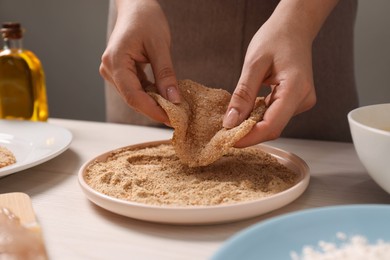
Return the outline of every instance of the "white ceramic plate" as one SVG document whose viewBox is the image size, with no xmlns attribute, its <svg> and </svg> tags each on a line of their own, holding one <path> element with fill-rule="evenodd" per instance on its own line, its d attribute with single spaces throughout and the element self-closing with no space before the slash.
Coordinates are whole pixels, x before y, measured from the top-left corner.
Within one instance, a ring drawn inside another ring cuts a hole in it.
<svg viewBox="0 0 390 260">
<path fill-rule="evenodd" d="M 89 164 L 96 160 L 104 161 L 113 150 L 103 154 L 85 163 L 79 171 L 78 179 L 81 187 L 87 198 L 97 205 L 107 210 L 124 216 L 147 221 L 174 224 L 211 224 L 235 221 L 260 215 L 282 207 L 288 204 L 297 198 L 304 192 L 308 185 L 309 181 L 309 169 L 306 163 L 299 157 L 291 153 L 279 149 L 264 145 L 259 145 L 258 148 L 269 153 L 276 158 L 279 162 L 283 164 L 300 175 L 300 179 L 298 183 L 287 190 L 269 197 L 242 203 L 214 206 L 157 206 L 144 204 L 117 199 L 98 192 L 90 187 L 84 180 L 85 170 Z M 140 148 L 157 145 L 163 143 L 169 143 L 169 141 L 155 141 L 157 142 L 145 143 L 128 147 Z"/>
<path fill-rule="evenodd" d="M 15 155 L 17 161 L 16 163 L 6 167 L 0 168 L 0 177 L 2 177 L 40 164 L 49 160 L 60 154 L 68 148 L 72 139 L 72 135 L 70 131 L 61 127 L 42 122 L 23 121 L 15 120 L 0 120 L 0 146 L 6 147 L 8 149 Z"/>
<path fill-rule="evenodd" d="M 320 251 L 318 245 L 319 241 L 323 241 L 334 244 L 339 248 L 354 236 L 358 235 L 366 238 L 369 244 L 377 244 L 378 240 L 382 240 L 386 243 L 390 243 L 390 227 L 389 223 L 390 215 L 390 205 L 377 205 L 373 204 L 369 205 L 356 205 L 333 206 L 304 210 L 291 213 L 260 222 L 240 232 L 228 239 L 218 251 L 213 255 L 212 260 L 230 260 L 239 259 L 243 260 L 272 259 L 290 259 L 291 251 L 301 255 L 303 247 L 308 246 L 313 247 L 316 251 Z M 338 233 L 344 233 L 348 239 L 345 241 L 338 239 Z M 368 259 L 361 255 L 359 259 Z M 325 259 L 337 259 L 329 257 Z M 386 259 L 390 259 L 388 255 Z"/>
</svg>

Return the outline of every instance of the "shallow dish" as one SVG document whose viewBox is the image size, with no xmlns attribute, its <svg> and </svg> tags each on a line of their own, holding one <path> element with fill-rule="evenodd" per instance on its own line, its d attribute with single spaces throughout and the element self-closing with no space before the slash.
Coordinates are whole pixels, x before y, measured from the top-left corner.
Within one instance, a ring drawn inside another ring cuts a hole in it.
<svg viewBox="0 0 390 260">
<path fill-rule="evenodd" d="M 16 163 L 2 168 L 0 168 L 0 177 L 8 175 L 37 165 L 47 161 L 57 156 L 66 150 L 69 146 L 72 140 L 72 136 L 71 132 L 64 128 L 50 124 L 50 123 L 26 121 L 12 120 L 0 120 L 0 145 L 10 150 L 16 156 Z"/>
<path fill-rule="evenodd" d="M 292 187 L 284 191 L 268 197 L 256 200 L 235 204 L 212 206 L 158 206 L 131 202 L 114 198 L 98 192 L 90 187 L 84 180 L 85 171 L 89 164 L 97 160 L 104 161 L 113 150 L 103 154 L 85 163 L 79 171 L 78 177 L 79 183 L 83 191 L 89 200 L 101 207 L 112 212 L 125 216 L 146 221 L 175 224 L 208 224 L 235 221 L 260 215 L 266 213 L 284 206 L 296 199 L 304 192 L 308 185 L 309 181 L 309 169 L 306 163 L 299 157 L 291 153 L 279 149 L 264 145 L 259 145 L 258 148 L 269 153 L 276 158 L 279 162 L 300 175 L 299 181 Z M 165 140 L 129 146 L 123 148 L 141 148 L 169 143 L 171 141 Z"/>
<path fill-rule="evenodd" d="M 220 249 L 216 252 L 212 258 L 214 260 L 245 259 L 291 259 L 289 254 L 293 251 L 299 254 L 302 252 L 302 248 L 307 245 L 315 247 L 321 240 L 339 245 L 341 242 L 337 237 L 337 233 L 341 232 L 347 236 L 361 235 L 365 237 L 370 244 L 376 244 L 379 238 L 388 243 L 390 242 L 390 225 L 387 224 L 390 217 L 390 205 L 349 205 L 347 206 L 336 206 L 305 210 L 276 217 L 269 220 L 258 223 L 238 233 L 226 241 Z"/>
</svg>

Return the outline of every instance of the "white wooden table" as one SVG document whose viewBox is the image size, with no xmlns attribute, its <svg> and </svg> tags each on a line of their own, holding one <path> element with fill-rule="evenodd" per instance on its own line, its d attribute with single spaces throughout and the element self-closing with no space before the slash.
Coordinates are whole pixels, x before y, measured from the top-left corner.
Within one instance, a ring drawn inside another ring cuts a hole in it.
<svg viewBox="0 0 390 260">
<path fill-rule="evenodd" d="M 239 231 L 257 222 L 282 214 L 307 208 L 343 204 L 390 203 L 390 195 L 383 191 L 369 176 L 359 161 L 352 144 L 348 143 L 324 142 L 281 138 L 268 144 L 296 154 L 306 161 L 311 170 L 311 180 L 308 188 L 302 196 L 292 203 L 271 213 L 251 219 L 228 224 L 201 226 L 179 226 L 150 223 L 119 216 L 96 206 L 85 197 L 77 182 L 77 173 L 83 163 L 104 152 L 127 145 L 149 141 L 168 139 L 172 136 L 171 130 L 105 123 L 57 119 L 50 119 L 48 123 L 66 128 L 73 133 L 73 140 L 69 149 L 54 159 L 35 167 L 8 176 L 0 179 L 0 193 L 15 192 L 25 192 L 31 196 L 35 211 L 42 228 L 50 259 L 205 259 L 209 258 L 222 244 L 228 238 Z"/>
</svg>

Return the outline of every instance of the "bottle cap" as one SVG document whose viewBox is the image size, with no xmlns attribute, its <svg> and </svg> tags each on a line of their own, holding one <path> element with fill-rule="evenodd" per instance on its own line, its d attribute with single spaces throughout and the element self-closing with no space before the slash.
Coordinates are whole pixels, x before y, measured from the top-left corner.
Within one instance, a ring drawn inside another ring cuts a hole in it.
<svg viewBox="0 0 390 260">
<path fill-rule="evenodd" d="M 23 30 L 20 23 L 16 22 L 7 22 L 2 24 L 2 28 L 0 30 L 3 38 L 14 39 L 18 39 L 22 38 Z"/>
</svg>

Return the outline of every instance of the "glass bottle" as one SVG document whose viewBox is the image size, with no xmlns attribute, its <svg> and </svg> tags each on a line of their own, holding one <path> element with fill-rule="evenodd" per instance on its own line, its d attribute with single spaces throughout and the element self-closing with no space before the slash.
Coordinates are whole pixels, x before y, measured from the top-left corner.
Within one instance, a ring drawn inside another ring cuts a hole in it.
<svg viewBox="0 0 390 260">
<path fill-rule="evenodd" d="M 1 29 L 1 33 L 3 40 L 4 47 L 0 52 L 0 118 L 7 119 L 19 119 L 37 121 L 46 121 L 48 117 L 48 107 L 46 93 L 46 89 L 44 72 L 40 60 L 30 51 L 23 48 L 22 44 L 23 30 L 20 23 L 4 23 Z"/>
</svg>

